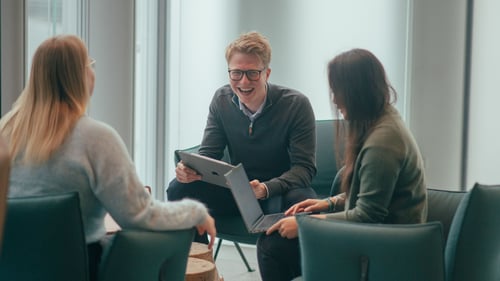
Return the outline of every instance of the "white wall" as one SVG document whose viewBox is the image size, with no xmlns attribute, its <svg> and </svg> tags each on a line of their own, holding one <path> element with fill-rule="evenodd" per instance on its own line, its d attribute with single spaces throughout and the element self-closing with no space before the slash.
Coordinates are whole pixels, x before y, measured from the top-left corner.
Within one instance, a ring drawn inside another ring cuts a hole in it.
<svg viewBox="0 0 500 281">
<path fill-rule="evenodd" d="M 317 0 L 313 1 L 293 0 L 286 0 L 274 1 L 260 0 L 258 1 L 241 1 L 238 23 L 242 31 L 248 31 L 254 29 L 262 32 L 269 37 L 273 50 L 273 57 L 271 63 L 272 73 L 269 82 L 285 85 L 299 90 L 309 97 L 315 111 L 316 119 L 329 119 L 333 118 L 329 101 L 329 92 L 326 72 L 327 64 L 335 55 L 353 48 L 364 48 L 373 52 L 383 63 L 390 79 L 400 96 L 398 107 L 403 110 L 405 101 L 404 97 L 407 42 L 407 6 L 409 1 L 392 0 L 376 1 L 353 0 L 345 1 Z"/>
<path fill-rule="evenodd" d="M 467 185 L 471 186 L 476 182 L 487 184 L 500 184 L 500 112 L 499 108 L 500 100 L 499 82 L 500 78 L 500 38 L 498 30 L 500 19 L 498 15 L 500 8 L 500 1 L 494 0 L 474 1 L 474 10 L 473 33 L 470 102 L 469 135 L 468 158 L 467 164 L 469 171 L 467 178 Z"/>
<path fill-rule="evenodd" d="M 133 153 L 133 93 L 134 77 L 133 73 L 134 59 L 134 0 L 108 0 L 104 1 L 90 0 L 89 8 L 88 45 L 89 53 L 96 61 L 96 79 L 94 93 L 91 99 L 88 112 L 91 117 L 105 122 L 117 129 L 131 154 Z"/>
<path fill-rule="evenodd" d="M 462 146 L 463 90 L 465 45 L 466 0 L 441 1 L 427 0 L 413 1 L 414 9 L 413 20 L 411 77 L 410 126 L 421 149 L 425 162 L 428 184 L 433 187 L 457 189 L 460 185 Z"/>
<path fill-rule="evenodd" d="M 1 37 L 1 99 L 0 117 L 8 111 L 24 87 L 24 32 L 23 1 L 13 0 L 2 0 L 0 3 Z"/>
</svg>

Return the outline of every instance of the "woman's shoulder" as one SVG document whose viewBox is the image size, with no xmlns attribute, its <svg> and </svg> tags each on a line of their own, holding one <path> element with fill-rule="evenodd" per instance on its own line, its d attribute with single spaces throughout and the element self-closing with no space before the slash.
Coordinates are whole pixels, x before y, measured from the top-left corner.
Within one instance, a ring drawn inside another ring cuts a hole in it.
<svg viewBox="0 0 500 281">
<path fill-rule="evenodd" d="M 403 146 L 411 137 L 411 133 L 405 124 L 397 110 L 391 107 L 384 115 L 374 127 L 370 135 L 366 141 L 366 145 L 374 146 L 384 146 L 393 147 Z"/>
<path fill-rule="evenodd" d="M 116 130 L 114 128 L 107 124 L 103 122 L 94 119 L 88 116 L 82 116 L 76 124 L 75 126 L 75 130 L 79 132 L 85 132 L 85 135 L 90 136 L 112 135 L 117 134 Z"/>
<path fill-rule="evenodd" d="M 126 146 L 124 142 L 116 130 L 106 123 L 96 120 L 88 116 L 83 116 L 76 124 L 68 142 L 68 145 L 71 149 L 80 151 L 88 155 L 94 160 L 99 159 L 113 158 L 120 159 L 128 157 L 128 154 Z"/>
<path fill-rule="evenodd" d="M 73 137 L 77 138 L 79 141 L 89 143 L 95 145 L 106 145 L 119 143 L 123 143 L 123 142 L 117 131 L 109 125 L 103 122 L 94 119 L 88 116 L 82 116 L 76 124 L 73 133 Z"/>
</svg>

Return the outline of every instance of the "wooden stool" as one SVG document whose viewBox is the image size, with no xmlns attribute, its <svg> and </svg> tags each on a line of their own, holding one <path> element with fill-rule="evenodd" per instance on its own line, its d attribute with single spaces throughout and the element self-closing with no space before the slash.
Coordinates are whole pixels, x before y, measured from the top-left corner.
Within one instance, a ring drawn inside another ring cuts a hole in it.
<svg viewBox="0 0 500 281">
<path fill-rule="evenodd" d="M 223 281 L 223 279 L 219 278 L 219 275 L 213 259 L 212 249 L 208 249 L 207 245 L 202 243 L 193 242 L 190 251 L 186 271 L 186 276 L 185 281 Z"/>
<path fill-rule="evenodd" d="M 192 244 L 190 250 L 189 257 L 198 258 L 214 263 L 213 254 L 212 249 L 208 249 L 208 246 L 205 244 L 196 242 L 192 242 Z"/>
<path fill-rule="evenodd" d="M 186 276 L 185 281 L 212 281 L 216 280 L 216 272 L 214 264 L 208 261 L 199 258 L 189 257 L 186 270 Z"/>
</svg>

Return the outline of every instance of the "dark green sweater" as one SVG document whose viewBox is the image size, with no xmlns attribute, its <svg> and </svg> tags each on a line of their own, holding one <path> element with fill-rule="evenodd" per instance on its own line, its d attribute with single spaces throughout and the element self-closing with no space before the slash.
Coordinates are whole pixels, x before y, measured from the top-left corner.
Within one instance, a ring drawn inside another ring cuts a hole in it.
<svg viewBox="0 0 500 281">
<path fill-rule="evenodd" d="M 228 84 L 217 90 L 210 105 L 208 119 L 199 153 L 220 160 L 227 145 L 232 164 L 242 163 L 250 180 L 257 179 L 266 184 L 269 190 L 269 196 L 282 194 L 291 189 L 309 187 L 312 179 L 316 172 L 315 161 L 315 147 L 316 143 L 315 130 L 315 117 L 308 98 L 297 91 L 268 83 L 268 88 L 265 105 L 261 113 L 252 124 L 248 116 L 240 110 L 237 96 L 233 92 Z"/>
</svg>

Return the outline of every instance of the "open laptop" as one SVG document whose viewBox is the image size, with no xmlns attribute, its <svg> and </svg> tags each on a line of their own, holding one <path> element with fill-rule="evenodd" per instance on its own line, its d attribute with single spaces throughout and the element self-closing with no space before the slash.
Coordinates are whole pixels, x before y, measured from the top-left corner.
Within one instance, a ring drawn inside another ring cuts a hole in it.
<svg viewBox="0 0 500 281">
<path fill-rule="evenodd" d="M 235 200 L 247 229 L 248 229 L 249 233 L 260 233 L 265 231 L 276 222 L 285 216 L 284 213 L 264 214 L 260 205 L 254 194 L 248 178 L 242 164 L 240 163 L 225 174 L 226 180 Z"/>
<path fill-rule="evenodd" d="M 182 151 L 177 151 L 179 158 L 185 165 L 198 172 L 202 177 L 202 181 L 224 187 L 228 187 L 226 183 L 226 179 L 224 175 L 235 167 L 223 161 L 218 160 L 195 153 L 193 153 Z"/>
</svg>

